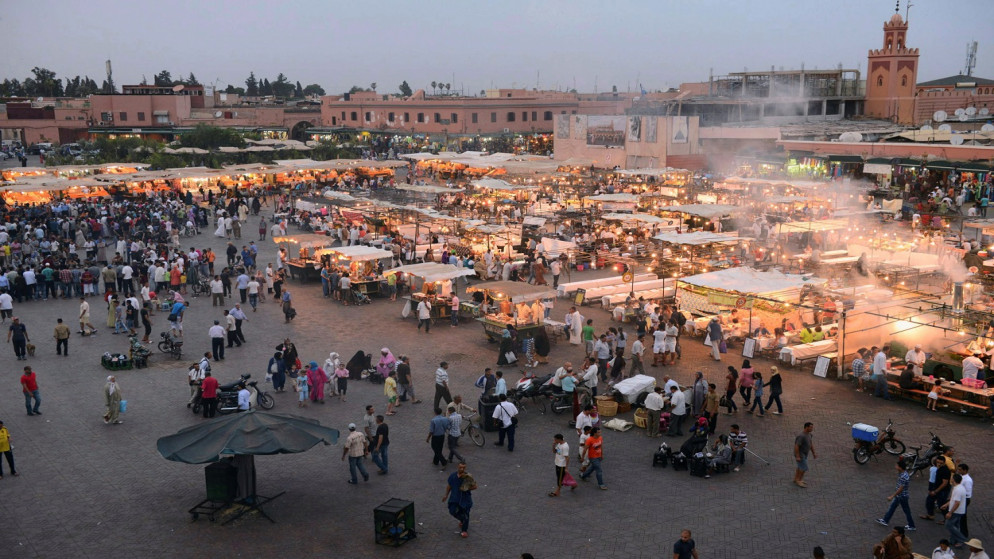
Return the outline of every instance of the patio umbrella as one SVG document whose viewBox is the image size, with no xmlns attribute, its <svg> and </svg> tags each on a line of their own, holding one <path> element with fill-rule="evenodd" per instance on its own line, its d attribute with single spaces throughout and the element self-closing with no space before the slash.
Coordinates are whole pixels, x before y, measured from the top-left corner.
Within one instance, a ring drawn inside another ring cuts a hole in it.
<svg viewBox="0 0 994 559">
<path fill-rule="evenodd" d="M 315 420 L 299 416 L 279 414 L 262 411 L 250 410 L 188 427 L 174 434 L 157 439 L 157 448 L 161 455 L 169 460 L 193 464 L 199 464 L 217 461 L 222 454 L 248 455 L 267 455 L 305 452 L 320 442 L 328 445 L 337 443 L 339 435 L 338 430 L 325 427 Z"/>
</svg>

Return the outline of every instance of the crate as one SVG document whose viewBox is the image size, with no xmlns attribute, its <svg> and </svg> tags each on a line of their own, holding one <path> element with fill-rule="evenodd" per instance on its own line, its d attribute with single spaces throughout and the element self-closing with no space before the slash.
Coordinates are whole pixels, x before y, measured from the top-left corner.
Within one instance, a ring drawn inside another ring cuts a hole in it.
<svg viewBox="0 0 994 559">
<path fill-rule="evenodd" d="M 879 429 L 871 425 L 859 423 L 852 425 L 851 431 L 853 439 L 874 443 L 877 439 L 879 434 Z"/>
<path fill-rule="evenodd" d="M 605 417 L 612 417 L 616 415 L 618 411 L 618 404 L 614 399 L 609 396 L 598 396 L 596 399 L 596 407 L 599 415 Z"/>
<path fill-rule="evenodd" d="M 393 498 L 374 509 L 374 535 L 376 544 L 397 547 L 417 537 L 414 504 L 414 502 Z"/>
<path fill-rule="evenodd" d="M 626 413 L 631 411 L 632 406 L 629 402 L 623 401 L 621 402 L 617 402 L 617 413 Z"/>
<path fill-rule="evenodd" d="M 634 424 L 638 427 L 643 429 L 647 429 L 648 425 L 649 415 L 645 408 L 639 408 L 634 415 Z"/>
</svg>

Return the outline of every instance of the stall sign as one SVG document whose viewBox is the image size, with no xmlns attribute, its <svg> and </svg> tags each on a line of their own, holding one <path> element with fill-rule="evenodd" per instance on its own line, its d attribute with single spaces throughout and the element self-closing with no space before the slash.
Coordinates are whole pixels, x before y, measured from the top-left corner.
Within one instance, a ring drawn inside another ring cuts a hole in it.
<svg viewBox="0 0 994 559">
<path fill-rule="evenodd" d="M 708 292 L 708 303 L 714 305 L 728 307 L 732 307 L 740 309 L 747 308 L 751 308 L 753 303 L 752 299 L 739 295 L 726 293 L 712 292 Z"/>
<path fill-rule="evenodd" d="M 704 204 L 717 204 L 718 200 L 717 195 L 701 193 L 697 194 L 697 201 Z"/>
<path fill-rule="evenodd" d="M 576 290 L 574 301 L 574 305 L 578 306 L 582 306 L 584 304 L 586 289 L 581 288 Z"/>
<path fill-rule="evenodd" d="M 674 187 L 659 187 L 658 191 L 660 195 L 673 198 L 679 198 L 680 194 L 679 189 Z"/>
</svg>

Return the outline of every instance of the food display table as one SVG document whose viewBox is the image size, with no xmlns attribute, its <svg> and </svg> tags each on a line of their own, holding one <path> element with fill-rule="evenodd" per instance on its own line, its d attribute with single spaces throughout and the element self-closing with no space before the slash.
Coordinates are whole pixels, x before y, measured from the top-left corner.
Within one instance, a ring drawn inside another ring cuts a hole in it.
<svg viewBox="0 0 994 559">
<path fill-rule="evenodd" d="M 619 391 L 628 403 L 634 404 L 641 393 L 652 391 L 656 384 L 656 380 L 654 377 L 640 374 L 623 380 L 613 385 L 613 389 Z"/>
<path fill-rule="evenodd" d="M 320 261 L 313 259 L 292 259 L 287 261 L 286 265 L 290 273 L 291 278 L 299 278 L 301 282 L 314 281 L 320 280 Z"/>
<path fill-rule="evenodd" d="M 503 331 L 509 323 L 514 323 L 514 319 L 510 317 L 501 317 L 497 315 L 489 315 L 477 319 L 482 325 L 486 335 L 491 342 L 500 342 Z M 535 337 L 536 332 L 544 328 L 544 324 L 540 322 L 539 323 L 523 324 L 514 324 L 518 334 L 518 340 L 522 339 Z"/>
<path fill-rule="evenodd" d="M 807 344 L 799 344 L 782 348 L 779 355 L 780 362 L 788 362 L 792 365 L 796 365 L 797 362 L 812 359 L 824 354 L 838 351 L 838 345 L 836 340 L 824 340 Z"/>
</svg>

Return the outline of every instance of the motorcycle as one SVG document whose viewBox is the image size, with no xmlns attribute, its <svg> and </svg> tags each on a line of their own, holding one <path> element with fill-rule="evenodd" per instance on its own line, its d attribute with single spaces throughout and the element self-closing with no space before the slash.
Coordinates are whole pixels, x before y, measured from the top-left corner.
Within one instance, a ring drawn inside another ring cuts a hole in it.
<svg viewBox="0 0 994 559">
<path fill-rule="evenodd" d="M 257 406 L 266 409 L 272 409 L 275 403 L 273 397 L 266 392 L 259 389 L 257 385 L 257 381 L 247 381 L 252 375 L 243 373 L 238 381 L 220 386 L 217 393 L 218 401 L 217 412 L 223 415 L 239 411 L 238 400 L 238 393 L 243 388 L 247 388 L 250 394 L 249 399 L 249 410 Z"/>
<path fill-rule="evenodd" d="M 916 452 L 910 452 L 902 455 L 909 473 L 913 475 L 929 469 L 935 457 L 942 454 L 946 451 L 947 446 L 943 444 L 939 437 L 933 433 L 929 432 L 932 438 L 930 442 L 929 447 L 923 455 L 919 454 L 923 446 L 909 447 Z"/>
<path fill-rule="evenodd" d="M 159 341 L 157 346 L 160 351 L 171 355 L 178 360 L 182 357 L 183 338 L 172 336 L 171 332 L 167 331 L 161 333 L 160 336 L 161 340 Z"/>
<path fill-rule="evenodd" d="M 536 377 L 535 373 L 529 374 L 522 370 L 522 378 L 517 381 L 514 390 L 508 392 L 508 397 L 517 408 L 523 411 L 525 408 L 524 404 L 525 399 L 530 399 L 541 415 L 545 413 L 545 399 L 544 395 L 540 395 L 540 388 L 554 376 L 550 374 L 540 377 Z"/>
<path fill-rule="evenodd" d="M 892 420 L 888 420 L 888 424 L 883 433 L 874 441 L 865 440 L 855 437 L 853 438 L 855 445 L 852 451 L 853 457 L 856 462 L 860 464 L 865 464 L 869 461 L 871 457 L 882 452 L 897 456 L 902 455 L 905 451 L 905 447 L 904 443 L 895 438 L 895 431 L 893 427 Z"/>
<path fill-rule="evenodd" d="M 553 413 L 559 415 L 568 410 L 572 410 L 572 405 L 573 394 L 565 392 L 561 389 L 557 389 L 550 378 L 547 382 L 540 387 L 539 392 L 542 396 L 549 399 L 550 403 L 550 407 Z"/>
</svg>

